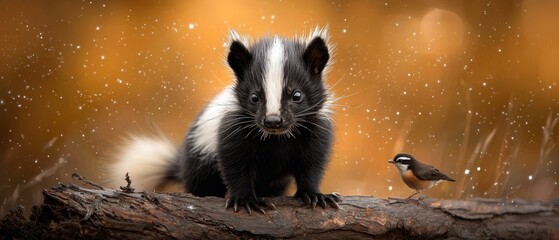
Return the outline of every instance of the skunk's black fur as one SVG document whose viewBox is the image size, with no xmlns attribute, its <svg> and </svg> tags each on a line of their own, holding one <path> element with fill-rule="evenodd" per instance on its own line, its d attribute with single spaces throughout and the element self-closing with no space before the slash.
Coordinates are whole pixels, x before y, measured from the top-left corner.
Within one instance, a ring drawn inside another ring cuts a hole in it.
<svg viewBox="0 0 559 240">
<path fill-rule="evenodd" d="M 297 188 L 296 195 L 308 204 L 337 207 L 338 196 L 334 194 L 322 195 L 318 189 L 330 154 L 333 138 L 333 134 L 330 109 L 331 95 L 325 85 L 323 76 L 331 55 L 325 29 L 316 29 L 306 40 L 281 38 L 277 36 L 263 38 L 251 44 L 236 33 L 231 32 L 231 41 L 227 61 L 236 78 L 236 83 L 222 92 L 209 103 L 191 127 L 184 141 L 174 159 L 168 160 L 164 171 L 160 171 L 158 176 L 153 175 L 156 182 L 145 185 L 158 186 L 169 180 L 176 180 L 184 184 L 186 191 L 198 196 L 209 196 L 228 197 L 227 207 L 243 207 L 249 211 L 274 206 L 260 198 L 266 196 L 279 196 L 285 194 L 288 185 L 294 178 Z M 147 175 L 150 171 L 146 170 L 139 174 Z M 127 164 L 122 165 L 123 171 Z"/>
</svg>

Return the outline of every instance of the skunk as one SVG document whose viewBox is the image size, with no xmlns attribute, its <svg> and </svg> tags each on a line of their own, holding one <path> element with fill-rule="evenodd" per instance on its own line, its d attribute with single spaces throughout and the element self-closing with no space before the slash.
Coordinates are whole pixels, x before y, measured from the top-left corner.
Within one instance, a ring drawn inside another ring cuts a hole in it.
<svg viewBox="0 0 559 240">
<path fill-rule="evenodd" d="M 264 213 L 264 209 L 274 209 L 274 204 L 261 198 L 284 195 L 290 182 L 294 179 L 297 187 L 295 197 L 301 199 L 306 205 L 337 208 L 340 197 L 336 194 L 322 194 L 318 189 L 327 164 L 333 141 L 333 134 L 331 117 L 332 95 L 326 86 L 324 76 L 329 65 L 332 47 L 328 42 L 327 28 L 316 28 L 305 38 L 286 38 L 278 36 L 268 36 L 252 42 L 232 30 L 229 35 L 230 41 L 227 62 L 234 74 L 236 80 L 234 84 L 226 88 L 209 102 L 191 126 L 181 146 L 177 150 L 170 139 L 163 136 L 149 137 L 131 136 L 116 154 L 116 161 L 108 168 L 112 186 L 118 186 L 127 171 L 138 189 L 153 190 L 171 182 L 178 182 L 190 193 L 197 196 L 211 196 L 226 197 L 226 208 L 233 208 L 236 213 L 240 207 L 250 213 L 253 209 Z"/>
</svg>

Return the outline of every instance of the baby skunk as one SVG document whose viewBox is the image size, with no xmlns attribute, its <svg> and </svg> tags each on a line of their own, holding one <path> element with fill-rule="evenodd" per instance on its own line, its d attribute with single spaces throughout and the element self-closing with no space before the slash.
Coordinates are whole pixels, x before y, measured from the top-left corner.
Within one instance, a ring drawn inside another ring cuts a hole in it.
<svg viewBox="0 0 559 240">
<path fill-rule="evenodd" d="M 318 189 L 327 164 L 333 140 L 333 134 L 330 108 L 332 97 L 324 83 L 324 72 L 329 63 L 331 47 L 328 43 L 327 30 L 316 28 L 307 38 L 291 39 L 273 36 L 250 42 L 235 32 L 230 32 L 230 47 L 227 59 L 237 81 L 217 95 L 204 109 L 191 127 L 182 145 L 177 151 L 169 139 L 162 137 L 145 137 L 131 136 L 128 142 L 117 154 L 117 161 L 109 168 L 112 185 L 118 186 L 126 172 L 130 172 L 131 179 L 138 189 L 151 190 L 173 181 L 181 183 L 187 191 L 197 196 L 210 196 L 227 197 L 226 208 L 233 208 L 236 213 L 239 207 L 244 208 L 250 213 L 252 209 L 262 212 L 264 208 L 273 209 L 274 205 L 260 197 L 284 195 L 291 180 L 295 178 L 297 189 L 295 196 L 314 208 L 317 204 L 325 209 L 326 204 L 338 209 L 337 202 L 341 201 L 337 194 L 322 194 Z"/>
</svg>

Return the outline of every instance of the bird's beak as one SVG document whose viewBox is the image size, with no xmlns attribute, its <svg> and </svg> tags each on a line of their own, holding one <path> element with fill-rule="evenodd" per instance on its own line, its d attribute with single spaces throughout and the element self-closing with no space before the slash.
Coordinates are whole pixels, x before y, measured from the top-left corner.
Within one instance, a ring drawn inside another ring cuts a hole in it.
<svg viewBox="0 0 559 240">
<path fill-rule="evenodd" d="M 395 163 L 393 160 L 388 160 L 388 163 L 396 164 Z"/>
</svg>

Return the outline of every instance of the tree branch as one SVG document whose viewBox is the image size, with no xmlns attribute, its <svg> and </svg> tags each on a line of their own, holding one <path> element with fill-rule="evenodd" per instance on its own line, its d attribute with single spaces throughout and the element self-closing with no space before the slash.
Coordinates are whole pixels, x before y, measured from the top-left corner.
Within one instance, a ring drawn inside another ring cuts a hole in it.
<svg viewBox="0 0 559 240">
<path fill-rule="evenodd" d="M 535 202 L 519 200 L 494 200 L 490 199 L 452 200 L 425 199 L 420 201 L 389 200 L 362 196 L 349 196 L 344 198 L 339 210 L 318 208 L 310 209 L 291 197 L 279 197 L 270 199 L 278 208 L 264 215 L 255 213 L 249 215 L 245 212 L 235 213 L 224 208 L 224 199 L 212 197 L 202 198 L 183 193 L 124 192 L 119 190 L 85 188 L 71 184 L 58 186 L 43 192 L 44 198 L 42 205 L 34 207 L 30 220 L 25 219 L 21 208 L 12 211 L 0 221 L 0 235 L 9 238 L 40 239 L 45 238 L 70 239 L 92 238 L 113 239 L 209 238 L 216 239 L 260 238 L 351 238 L 368 237 L 396 239 L 407 238 L 451 238 L 555 239 L 559 239 L 559 215 L 557 211 L 559 202 Z"/>
</svg>

